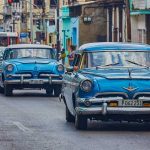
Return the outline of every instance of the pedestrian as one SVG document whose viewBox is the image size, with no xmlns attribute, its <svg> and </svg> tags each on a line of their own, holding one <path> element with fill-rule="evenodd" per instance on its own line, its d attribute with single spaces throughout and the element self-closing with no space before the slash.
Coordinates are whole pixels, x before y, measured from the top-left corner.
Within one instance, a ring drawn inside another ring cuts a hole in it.
<svg viewBox="0 0 150 150">
<path fill-rule="evenodd" d="M 74 57 L 75 53 L 76 47 L 75 45 L 71 45 L 70 48 L 70 54 L 68 55 L 69 65 L 72 66 L 73 64 Z"/>
<path fill-rule="evenodd" d="M 55 56 L 54 56 L 57 60 L 57 50 L 54 44 L 52 44 L 52 48 Z"/>
<path fill-rule="evenodd" d="M 61 53 L 59 57 L 59 60 L 63 60 L 62 61 L 63 66 L 65 63 L 65 59 L 66 55 L 65 50 L 66 49 L 62 48 Z"/>
</svg>

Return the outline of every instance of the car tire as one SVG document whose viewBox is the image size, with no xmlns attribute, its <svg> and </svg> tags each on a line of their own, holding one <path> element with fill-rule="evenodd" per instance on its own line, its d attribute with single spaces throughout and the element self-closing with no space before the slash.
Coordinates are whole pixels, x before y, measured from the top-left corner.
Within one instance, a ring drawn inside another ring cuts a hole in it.
<svg viewBox="0 0 150 150">
<path fill-rule="evenodd" d="M 4 93 L 4 88 L 0 87 L 0 93 Z"/>
<path fill-rule="evenodd" d="M 57 98 L 61 93 L 61 90 L 62 86 L 60 85 L 55 85 L 54 88 L 54 94 Z"/>
<path fill-rule="evenodd" d="M 53 94 L 53 88 L 50 87 L 46 89 L 46 92 L 47 96 L 52 96 Z"/>
<path fill-rule="evenodd" d="M 87 128 L 87 117 L 85 116 L 77 115 L 76 113 L 75 120 L 75 125 L 76 129 L 81 130 L 86 130 Z"/>
<path fill-rule="evenodd" d="M 75 118 L 70 112 L 67 106 L 66 107 L 66 121 L 69 122 L 75 122 Z"/>
<path fill-rule="evenodd" d="M 12 96 L 13 92 L 13 89 L 11 85 L 5 85 L 4 88 L 4 95 L 7 96 Z"/>
</svg>

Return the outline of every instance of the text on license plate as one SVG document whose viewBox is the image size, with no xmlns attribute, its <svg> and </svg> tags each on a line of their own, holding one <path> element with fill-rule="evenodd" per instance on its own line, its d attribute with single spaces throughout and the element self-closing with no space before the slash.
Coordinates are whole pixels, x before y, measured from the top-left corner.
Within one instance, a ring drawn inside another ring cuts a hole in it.
<svg viewBox="0 0 150 150">
<path fill-rule="evenodd" d="M 43 80 L 32 80 L 31 79 L 30 84 L 43 84 Z"/>
<path fill-rule="evenodd" d="M 123 100 L 122 102 L 122 106 L 142 106 L 143 104 L 144 103 L 140 100 Z"/>
</svg>

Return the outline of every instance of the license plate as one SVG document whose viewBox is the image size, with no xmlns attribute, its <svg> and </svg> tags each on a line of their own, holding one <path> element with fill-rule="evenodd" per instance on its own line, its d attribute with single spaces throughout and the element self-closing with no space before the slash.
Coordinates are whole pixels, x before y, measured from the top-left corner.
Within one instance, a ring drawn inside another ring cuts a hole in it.
<svg viewBox="0 0 150 150">
<path fill-rule="evenodd" d="M 143 102 L 140 100 L 123 100 L 122 102 L 122 106 L 131 107 L 138 107 L 143 105 Z"/>
<path fill-rule="evenodd" d="M 31 79 L 30 84 L 43 84 L 43 80 L 32 80 Z"/>
</svg>

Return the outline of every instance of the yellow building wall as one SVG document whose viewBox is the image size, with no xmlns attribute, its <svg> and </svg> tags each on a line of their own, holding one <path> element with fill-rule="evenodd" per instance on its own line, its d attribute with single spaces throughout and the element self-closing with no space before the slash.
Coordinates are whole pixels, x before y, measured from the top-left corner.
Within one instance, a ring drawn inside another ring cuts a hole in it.
<svg viewBox="0 0 150 150">
<path fill-rule="evenodd" d="M 1 20 L 3 19 L 3 15 L 2 17 L 1 13 L 3 13 L 4 0 L 0 0 L 0 21 Z"/>
</svg>

